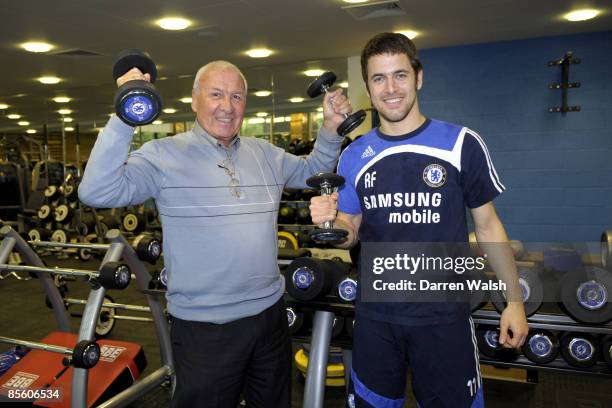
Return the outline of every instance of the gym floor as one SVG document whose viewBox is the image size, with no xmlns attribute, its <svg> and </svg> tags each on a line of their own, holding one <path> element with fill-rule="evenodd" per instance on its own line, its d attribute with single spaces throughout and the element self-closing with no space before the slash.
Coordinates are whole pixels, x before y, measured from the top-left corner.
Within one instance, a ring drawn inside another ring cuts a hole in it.
<svg viewBox="0 0 612 408">
<path fill-rule="evenodd" d="M 612 378 L 540 371 L 537 384 L 518 383 L 484 379 L 485 402 L 488 407 L 526 407 L 599 408 L 612 407 Z M 0 280 L 0 293 L 2 293 L 3 310 L 0 322 L 0 334 L 4 336 L 37 341 L 56 328 L 52 312 L 46 307 L 41 287 L 37 280 L 21 281 L 11 278 Z M 137 343 L 143 346 L 149 364 L 142 375 L 147 375 L 160 366 L 159 349 L 152 323 L 117 321 L 111 335 L 107 338 Z M 170 399 L 168 390 L 160 387 L 153 392 L 144 396 L 130 406 L 143 408 L 168 407 Z M 109 293 L 116 302 L 145 305 L 146 301 L 133 284 L 124 291 L 113 291 Z M 325 394 L 325 408 L 344 408 L 344 390 L 340 388 L 327 387 Z M 44 259 L 49 266 L 62 266 L 83 269 L 93 269 L 97 266 L 95 261 L 84 262 L 73 259 L 59 260 L 54 257 Z M 304 385 L 299 373 L 294 368 L 292 392 L 292 408 L 301 407 Z M 86 299 L 89 287 L 80 281 L 68 283 L 68 297 Z M 415 407 L 416 403 L 407 389 L 408 398 L 405 407 Z M 72 317 L 72 329 L 76 332 L 81 319 Z M 10 349 L 8 345 L 0 344 L 0 352 Z M 68 311 L 81 311 L 81 307 L 72 306 Z M 294 344 L 295 349 L 300 345 Z"/>
</svg>

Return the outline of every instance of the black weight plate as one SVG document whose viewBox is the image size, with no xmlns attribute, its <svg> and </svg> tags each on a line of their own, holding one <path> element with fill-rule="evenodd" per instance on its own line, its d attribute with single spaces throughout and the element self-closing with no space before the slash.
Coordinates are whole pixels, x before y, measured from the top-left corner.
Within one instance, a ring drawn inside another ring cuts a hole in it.
<svg viewBox="0 0 612 408">
<path fill-rule="evenodd" d="M 341 335 L 344 330 L 345 323 L 344 321 L 344 317 L 336 315 L 333 319 L 332 332 L 331 336 L 332 338 L 336 338 Z"/>
<path fill-rule="evenodd" d="M 578 322 L 589 324 L 601 324 L 606 322 L 612 320 L 612 302 L 609 300 L 612 295 L 612 273 L 597 267 L 586 267 L 582 270 L 577 270 L 569 272 L 565 275 L 561 282 L 561 301 L 564 309 L 568 315 Z"/>
<path fill-rule="evenodd" d="M 514 359 L 517 355 L 514 349 L 509 349 L 504 347 L 498 343 L 499 333 L 499 329 L 495 327 L 479 327 L 476 332 L 477 341 L 479 350 L 484 354 L 489 357 L 501 360 L 509 360 Z"/>
<path fill-rule="evenodd" d="M 603 231 L 601 238 L 601 262 L 603 267 L 608 270 L 612 272 L 612 230 L 608 231 Z"/>
<path fill-rule="evenodd" d="M 334 173 L 318 173 L 306 180 L 307 185 L 313 188 L 320 188 L 325 183 L 329 184 L 332 187 L 339 187 L 343 185 L 345 181 L 344 177 Z"/>
<path fill-rule="evenodd" d="M 584 333 L 566 333 L 561 340 L 561 353 L 566 361 L 571 365 L 580 368 L 585 368 L 592 367 L 596 362 L 599 356 L 598 344 L 592 335 Z"/>
<path fill-rule="evenodd" d="M 114 327 L 115 321 L 115 309 L 113 308 L 102 305 L 100 311 L 97 321 L 95 329 L 96 338 L 103 338 L 109 335 Z M 114 303 L 114 300 L 109 296 L 105 294 L 104 301 L 106 303 Z"/>
<path fill-rule="evenodd" d="M 537 364 L 545 364 L 554 360 L 559 352 L 559 341 L 556 336 L 546 330 L 540 329 L 536 329 L 529 333 L 523 346 L 523 354 L 531 361 Z"/>
<path fill-rule="evenodd" d="M 338 127 L 337 130 L 338 135 L 342 136 L 346 136 L 364 122 L 366 118 L 366 113 L 364 110 L 360 110 L 349 115 Z"/>
<path fill-rule="evenodd" d="M 325 273 L 326 269 L 322 261 L 314 258 L 298 258 L 288 265 L 285 271 L 286 285 L 287 292 L 295 299 L 305 301 L 314 299 L 325 294 L 323 292 L 328 292 L 331 285 L 329 279 L 326 279 Z"/>
<path fill-rule="evenodd" d="M 340 229 L 321 229 L 317 228 L 312 230 L 309 235 L 312 240 L 319 243 L 323 243 L 336 244 L 341 243 L 345 241 L 348 235 L 348 231 Z"/>
<path fill-rule="evenodd" d="M 151 123 L 160 115 L 163 103 L 159 93 L 151 83 L 141 80 L 133 80 L 125 83 L 116 91 L 114 100 L 115 112 L 120 119 L 130 126 L 139 126 Z"/>
<path fill-rule="evenodd" d="M 314 98 L 320 95 L 324 92 L 323 86 L 331 87 L 335 83 L 336 79 L 336 75 L 332 72 L 325 72 L 320 76 L 310 83 L 307 89 L 307 94 L 310 98 Z"/>
<path fill-rule="evenodd" d="M 151 77 L 151 83 L 154 83 L 157 77 L 157 71 L 156 66 L 149 54 L 144 51 L 136 49 L 130 49 L 120 52 L 117 56 L 113 68 L 113 78 L 115 81 L 126 73 L 131 69 L 135 67 L 139 69 L 143 74 L 148 73 Z"/>
<path fill-rule="evenodd" d="M 304 321 L 304 314 L 291 307 L 287 307 L 286 310 L 290 335 L 297 333 L 302 328 Z"/>
<path fill-rule="evenodd" d="M 601 342 L 602 356 L 605 362 L 611 367 L 612 367 L 612 335 L 608 335 L 603 338 Z"/>
<path fill-rule="evenodd" d="M 519 283 L 522 289 L 525 312 L 526 316 L 530 316 L 536 313 L 542 304 L 544 296 L 543 284 L 536 270 L 531 268 L 521 266 L 516 269 L 519 275 Z M 502 291 L 491 291 L 490 295 L 492 303 L 498 312 L 502 313 L 506 306 L 506 298 Z"/>
<path fill-rule="evenodd" d="M 347 277 L 342 279 L 337 286 L 337 290 L 335 294 L 339 299 L 343 302 L 351 303 L 355 301 L 357 296 L 358 284 L 356 280 Z"/>
</svg>

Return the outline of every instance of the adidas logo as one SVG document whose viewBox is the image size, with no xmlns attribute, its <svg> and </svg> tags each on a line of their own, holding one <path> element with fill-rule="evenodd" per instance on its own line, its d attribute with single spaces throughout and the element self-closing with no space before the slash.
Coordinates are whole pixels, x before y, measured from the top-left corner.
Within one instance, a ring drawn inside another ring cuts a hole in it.
<svg viewBox="0 0 612 408">
<path fill-rule="evenodd" d="M 376 154 L 369 144 L 368 146 L 364 152 L 362 153 L 361 157 L 362 159 L 365 158 L 373 156 Z"/>
</svg>

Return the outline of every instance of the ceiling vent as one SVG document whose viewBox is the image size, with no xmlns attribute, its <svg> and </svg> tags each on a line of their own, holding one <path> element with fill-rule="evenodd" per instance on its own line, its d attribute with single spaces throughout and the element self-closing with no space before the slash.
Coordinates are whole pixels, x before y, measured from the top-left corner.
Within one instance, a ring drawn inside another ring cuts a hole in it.
<svg viewBox="0 0 612 408">
<path fill-rule="evenodd" d="M 407 14 L 401 7 L 399 1 L 393 0 L 389 0 L 385 1 L 381 1 L 373 3 L 358 4 L 341 7 L 356 20 L 361 21 L 365 20 L 389 17 L 406 15 Z"/>
<path fill-rule="evenodd" d="M 52 55 L 60 56 L 75 57 L 94 57 L 103 56 L 103 55 L 95 52 L 86 50 L 78 49 L 74 49 L 70 50 L 66 50 L 57 52 L 56 53 L 52 53 Z"/>
</svg>

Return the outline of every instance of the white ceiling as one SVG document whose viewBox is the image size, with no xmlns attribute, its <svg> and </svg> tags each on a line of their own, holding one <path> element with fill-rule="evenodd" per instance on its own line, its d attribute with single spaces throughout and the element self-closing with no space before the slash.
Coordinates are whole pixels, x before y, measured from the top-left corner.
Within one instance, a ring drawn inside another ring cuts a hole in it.
<svg viewBox="0 0 612 408">
<path fill-rule="evenodd" d="M 275 77 L 274 105 L 279 112 L 300 108 L 287 102 L 288 97 L 303 95 L 309 79 L 299 73 L 310 66 L 335 71 L 342 80 L 346 77 L 346 57 L 359 54 L 365 42 L 377 32 L 411 28 L 422 33 L 415 40 L 419 49 L 606 30 L 612 29 L 612 1 L 587 0 L 580 3 L 567 0 L 398 0 L 404 14 L 360 21 L 353 16 L 359 9 L 346 10 L 342 0 L 151 0 L 130 2 L 123 0 L 20 0 L 2 2 L 0 9 L 0 103 L 10 104 L 10 109 L 0 112 L 0 132 L 22 130 L 6 114 L 17 113 L 39 130 L 45 122 L 55 127 L 59 122 L 58 105 L 49 99 L 63 93 L 75 99 L 66 106 L 76 112 L 72 116 L 80 123 L 91 127 L 92 120 L 102 124 L 111 112 L 115 88 L 111 75 L 114 55 L 126 47 L 148 50 L 158 65 L 159 76 L 169 78 L 157 83 L 166 105 L 180 110 L 174 117 L 187 118 L 191 116 L 189 106 L 178 102 L 179 98 L 190 95 L 194 72 L 203 64 L 213 59 L 228 59 L 244 69 L 251 89 L 270 89 L 270 77 Z M 154 25 L 154 21 L 169 14 L 193 19 L 193 26 L 181 32 L 163 31 Z M 605 10 L 597 19 L 570 24 L 560 16 L 578 6 L 588 6 Z M 58 47 L 47 54 L 34 54 L 23 51 L 18 44 L 32 40 L 44 40 Z M 252 59 L 243 54 L 246 49 L 263 45 L 276 52 L 268 59 Z M 271 107 L 273 99 L 250 96 L 248 104 L 251 112 Z M 55 75 L 65 80 L 57 85 L 42 85 L 34 79 L 43 75 Z M 74 57 L 57 54 L 74 50 L 85 50 L 99 55 Z M 172 115 L 162 115 L 162 119 L 171 120 Z"/>
</svg>

